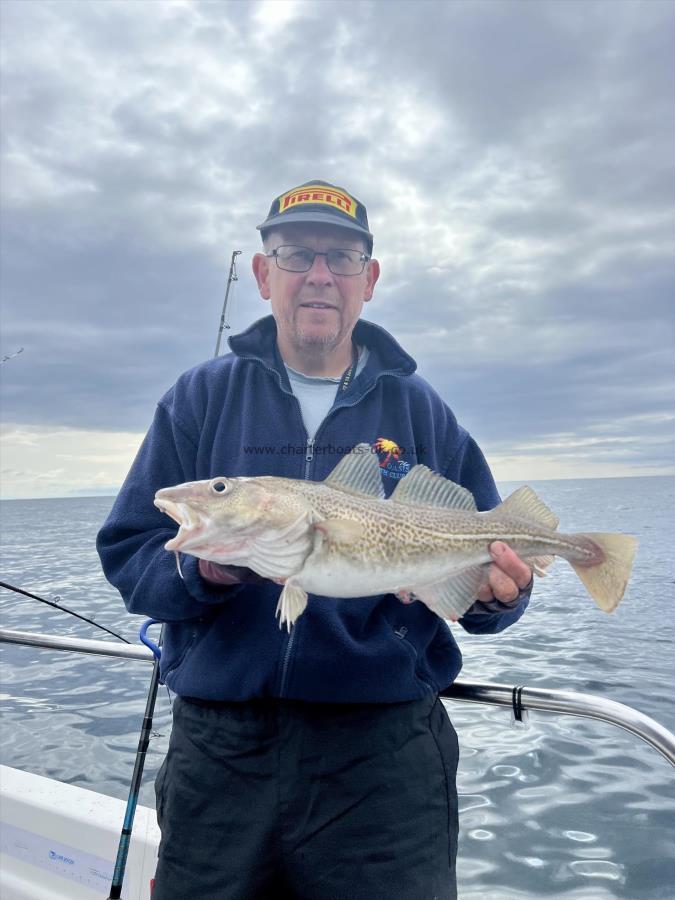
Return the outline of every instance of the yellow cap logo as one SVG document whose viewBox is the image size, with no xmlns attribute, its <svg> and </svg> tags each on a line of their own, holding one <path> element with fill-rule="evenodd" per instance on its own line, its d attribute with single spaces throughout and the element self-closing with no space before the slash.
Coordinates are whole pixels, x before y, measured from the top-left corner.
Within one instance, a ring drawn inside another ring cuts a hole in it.
<svg viewBox="0 0 675 900">
<path fill-rule="evenodd" d="M 334 207 L 356 219 L 356 210 L 357 204 L 355 200 L 345 192 L 319 185 L 310 185 L 291 190 L 279 198 L 279 213 L 304 204 L 321 204 Z"/>
</svg>

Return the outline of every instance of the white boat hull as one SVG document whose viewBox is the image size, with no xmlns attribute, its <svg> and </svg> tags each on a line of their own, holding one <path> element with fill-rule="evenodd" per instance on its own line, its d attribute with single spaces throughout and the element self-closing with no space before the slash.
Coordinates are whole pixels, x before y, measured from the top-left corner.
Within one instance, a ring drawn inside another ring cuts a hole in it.
<svg viewBox="0 0 675 900">
<path fill-rule="evenodd" d="M 0 765 L 0 895 L 3 900 L 99 900 L 108 896 L 126 804 L 120 800 L 92 791 Z M 137 806 L 122 895 L 123 900 L 150 900 L 151 880 L 154 876 L 160 835 L 154 809 Z"/>
</svg>

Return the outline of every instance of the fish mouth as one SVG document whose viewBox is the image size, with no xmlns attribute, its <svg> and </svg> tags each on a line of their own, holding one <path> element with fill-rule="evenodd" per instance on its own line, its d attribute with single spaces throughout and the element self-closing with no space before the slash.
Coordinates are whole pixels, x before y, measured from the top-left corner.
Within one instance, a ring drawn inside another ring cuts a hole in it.
<svg viewBox="0 0 675 900">
<path fill-rule="evenodd" d="M 178 533 L 164 545 L 166 550 L 174 551 L 183 547 L 203 530 L 202 523 L 190 508 L 188 504 L 164 498 L 155 498 L 154 505 L 180 525 Z"/>
</svg>

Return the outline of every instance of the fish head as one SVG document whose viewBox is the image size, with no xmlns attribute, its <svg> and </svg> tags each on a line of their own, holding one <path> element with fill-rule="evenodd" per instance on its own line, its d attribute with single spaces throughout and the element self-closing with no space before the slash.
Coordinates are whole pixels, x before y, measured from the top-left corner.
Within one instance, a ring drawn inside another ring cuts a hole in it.
<svg viewBox="0 0 675 900">
<path fill-rule="evenodd" d="M 252 477 L 217 477 L 207 480 L 190 482 L 158 490 L 153 504 L 180 525 L 177 535 L 165 543 L 165 550 L 178 551 L 221 563 L 237 562 L 244 558 L 247 546 L 258 536 L 276 529 L 282 530 L 299 517 L 303 511 L 292 498 L 282 498 L 264 483 L 264 479 Z"/>
<path fill-rule="evenodd" d="M 167 550 L 178 551 L 218 562 L 228 560 L 234 555 L 254 536 L 269 526 L 271 518 L 278 518 L 279 509 L 275 509 L 274 494 L 255 478 L 231 478 L 219 477 L 201 481 L 192 481 L 159 490 L 155 495 L 155 506 L 180 525 L 177 535 L 164 545 Z"/>
</svg>

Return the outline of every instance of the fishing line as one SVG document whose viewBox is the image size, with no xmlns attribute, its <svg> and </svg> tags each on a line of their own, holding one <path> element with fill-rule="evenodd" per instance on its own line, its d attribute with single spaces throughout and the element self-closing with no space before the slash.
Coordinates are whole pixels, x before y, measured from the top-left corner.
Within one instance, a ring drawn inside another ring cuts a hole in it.
<svg viewBox="0 0 675 900">
<path fill-rule="evenodd" d="M 48 600 L 30 592 L 7 583 L 0 581 L 0 587 L 4 588 L 19 594 L 26 596 L 69 614 L 88 623 L 127 644 L 132 643 L 120 635 L 95 621 L 53 601 Z"/>
</svg>

